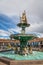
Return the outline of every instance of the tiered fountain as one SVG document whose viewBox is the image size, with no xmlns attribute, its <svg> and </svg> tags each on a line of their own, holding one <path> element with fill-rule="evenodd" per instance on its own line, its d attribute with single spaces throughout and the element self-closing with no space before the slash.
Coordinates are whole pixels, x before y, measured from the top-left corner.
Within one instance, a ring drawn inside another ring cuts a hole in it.
<svg viewBox="0 0 43 65">
<path fill-rule="evenodd" d="M 21 33 L 22 34 L 16 34 L 14 35 L 14 39 L 21 41 L 20 42 L 20 51 L 18 52 L 19 51 L 15 51 L 19 54 L 23 54 L 21 55 L 26 54 L 30 53 L 28 52 L 32 53 L 32 49 L 31 45 L 29 49 L 31 50 L 28 50 L 28 45 L 27 47 L 28 40 L 31 40 L 35 38 L 36 37 L 32 34 L 26 34 L 25 32 L 25 28 L 30 26 L 31 25 L 27 23 L 27 20 L 25 10 L 22 14 L 22 17 L 20 17 L 20 23 L 19 23 L 16 25 L 22 28 Z"/>
</svg>

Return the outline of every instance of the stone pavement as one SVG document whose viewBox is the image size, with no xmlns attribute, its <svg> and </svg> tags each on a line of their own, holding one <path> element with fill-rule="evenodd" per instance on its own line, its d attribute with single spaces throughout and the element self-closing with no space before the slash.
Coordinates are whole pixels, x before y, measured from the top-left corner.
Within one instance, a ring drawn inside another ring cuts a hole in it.
<svg viewBox="0 0 43 65">
<path fill-rule="evenodd" d="M 43 60 L 13 60 L 5 57 L 1 57 L 0 60 L 0 65 L 43 65 Z"/>
<path fill-rule="evenodd" d="M 0 65 L 8 65 L 2 62 L 0 62 Z"/>
<path fill-rule="evenodd" d="M 11 64 L 6 64 L 2 62 L 0 62 L 0 65 L 9 65 Z M 25 64 L 28 65 L 43 65 L 43 64 Z M 17 65 L 19 65 L 18 63 Z M 15 65 L 15 64 L 14 63 L 14 65 Z M 22 64 L 21 63 L 21 65 L 22 65 Z"/>
</svg>

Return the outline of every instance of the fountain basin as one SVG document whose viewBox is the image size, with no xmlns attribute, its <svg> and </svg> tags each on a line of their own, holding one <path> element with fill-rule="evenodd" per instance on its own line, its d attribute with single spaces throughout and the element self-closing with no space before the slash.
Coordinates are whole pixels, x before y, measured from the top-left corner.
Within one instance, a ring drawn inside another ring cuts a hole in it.
<svg viewBox="0 0 43 65">
<path fill-rule="evenodd" d="M 11 52 L 7 51 L 9 52 L 2 52 L 0 53 L 0 57 L 5 57 L 15 60 L 43 60 L 43 52 L 35 51 L 34 50 L 32 54 L 30 54 L 26 55 L 28 56 L 24 55 L 14 54 L 14 51 L 9 51 Z"/>
<path fill-rule="evenodd" d="M 19 53 L 17 49 L 15 51 L 17 52 L 14 52 L 21 55 L 25 55 L 29 53 L 27 48 L 28 46 L 27 47 L 28 40 L 31 40 L 37 37 L 38 36 L 36 36 L 32 34 L 17 34 L 13 36 L 13 38 L 20 41 L 20 49 Z M 30 53 L 32 53 L 32 49 L 30 45 L 30 51 L 29 49 Z"/>
<path fill-rule="evenodd" d="M 21 40 L 28 40 L 26 41 L 31 40 L 37 37 L 38 36 L 36 36 L 32 34 L 16 34 L 12 37 L 14 37 L 14 39 Z"/>
</svg>

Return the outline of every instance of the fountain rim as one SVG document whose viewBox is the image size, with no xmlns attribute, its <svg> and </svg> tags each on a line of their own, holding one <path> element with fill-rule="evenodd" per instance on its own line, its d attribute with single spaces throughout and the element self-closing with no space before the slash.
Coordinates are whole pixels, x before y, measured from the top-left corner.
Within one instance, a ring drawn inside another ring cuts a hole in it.
<svg viewBox="0 0 43 65">
<path fill-rule="evenodd" d="M 30 25 L 31 24 L 23 23 L 18 23 L 17 26 L 22 27 L 29 27 Z"/>
</svg>

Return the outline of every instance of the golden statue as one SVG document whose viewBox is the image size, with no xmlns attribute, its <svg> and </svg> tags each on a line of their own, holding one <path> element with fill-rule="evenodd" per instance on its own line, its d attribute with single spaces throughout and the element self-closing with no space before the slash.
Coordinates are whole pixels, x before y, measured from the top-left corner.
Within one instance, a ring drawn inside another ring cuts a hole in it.
<svg viewBox="0 0 43 65">
<path fill-rule="evenodd" d="M 27 23 L 26 13 L 25 10 L 22 14 L 21 21 L 21 23 Z"/>
</svg>

